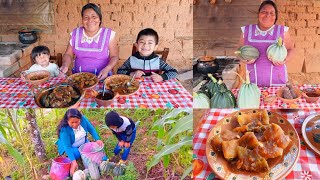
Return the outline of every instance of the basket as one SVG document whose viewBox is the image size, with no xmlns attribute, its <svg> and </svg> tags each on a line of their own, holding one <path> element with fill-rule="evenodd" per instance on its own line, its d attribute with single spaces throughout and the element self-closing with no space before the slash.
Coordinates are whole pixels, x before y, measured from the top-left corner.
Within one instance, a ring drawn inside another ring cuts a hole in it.
<svg viewBox="0 0 320 180">
<path fill-rule="evenodd" d="M 104 151 L 103 147 L 99 146 L 96 142 L 89 142 L 84 144 L 79 147 L 79 151 L 81 156 L 81 158 L 86 169 L 89 165 L 91 163 L 96 163 L 94 164 L 100 165 L 100 163 L 106 155 Z"/>
</svg>

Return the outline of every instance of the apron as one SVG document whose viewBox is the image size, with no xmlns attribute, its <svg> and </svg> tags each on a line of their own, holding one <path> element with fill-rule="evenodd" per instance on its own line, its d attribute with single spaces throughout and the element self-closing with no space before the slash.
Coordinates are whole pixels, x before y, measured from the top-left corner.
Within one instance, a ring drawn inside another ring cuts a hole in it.
<svg viewBox="0 0 320 180">
<path fill-rule="evenodd" d="M 81 40 L 84 32 L 83 27 L 79 27 L 79 28 L 74 29 L 72 33 L 72 47 L 73 51 L 76 56 L 74 63 L 74 68 L 72 71 L 73 73 L 84 72 L 89 72 L 98 75 L 102 69 L 106 67 L 108 65 L 109 61 L 109 51 L 108 47 L 110 38 L 111 30 L 106 28 L 101 28 L 100 36 L 98 42 L 93 41 L 89 44 L 88 42 L 81 43 Z"/>
<path fill-rule="evenodd" d="M 244 37 L 244 45 L 250 45 L 258 49 L 260 54 L 259 58 L 252 64 L 247 64 L 246 67 L 250 74 L 250 78 L 251 82 L 256 84 L 260 87 L 279 86 L 283 86 L 288 81 L 287 70 L 286 65 L 274 66 L 270 60 L 268 60 L 266 52 L 269 46 L 277 41 L 278 37 L 282 37 L 284 40 L 284 26 L 278 25 L 274 25 L 274 28 L 270 30 L 265 36 L 259 34 L 254 32 L 258 31 L 257 29 L 257 25 L 251 25 L 253 24 L 245 26 Z"/>
</svg>

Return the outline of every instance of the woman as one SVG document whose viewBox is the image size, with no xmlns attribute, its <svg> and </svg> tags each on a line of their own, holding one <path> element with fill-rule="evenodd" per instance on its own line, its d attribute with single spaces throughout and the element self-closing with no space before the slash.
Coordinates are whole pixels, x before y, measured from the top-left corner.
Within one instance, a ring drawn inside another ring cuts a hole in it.
<svg viewBox="0 0 320 180">
<path fill-rule="evenodd" d="M 239 46 L 240 47 L 244 45 L 250 45 L 258 49 L 260 54 L 259 58 L 248 61 L 243 61 L 246 65 L 247 71 L 251 72 L 250 73 L 250 78 L 251 82 L 263 87 L 268 86 L 284 86 L 288 79 L 286 64 L 292 57 L 293 53 L 293 44 L 289 35 L 288 30 L 289 28 L 285 26 L 275 24 L 278 18 L 278 11 L 277 7 L 275 3 L 271 1 L 265 1 L 259 6 L 258 20 L 258 24 L 253 24 L 241 27 L 242 33 L 240 37 Z M 267 48 L 272 44 L 276 42 L 279 37 L 281 37 L 286 48 L 287 48 L 288 54 L 286 58 L 283 62 L 276 62 L 276 59 L 271 59 L 269 60 L 266 54 Z"/>
<path fill-rule="evenodd" d="M 119 60 L 117 43 L 115 37 L 115 32 L 108 28 L 101 27 L 102 17 L 101 11 L 99 7 L 93 3 L 89 3 L 83 7 L 81 12 L 82 18 L 82 22 L 83 26 L 77 28 L 72 31 L 70 40 L 66 51 L 63 57 L 63 63 L 60 69 L 63 73 L 66 73 L 73 60 L 73 56 L 75 55 L 73 73 L 82 72 L 90 72 L 96 74 L 100 80 L 105 78 L 112 73 L 112 70 Z"/>
<path fill-rule="evenodd" d="M 81 112 L 76 109 L 68 109 L 65 114 L 63 118 L 59 124 L 57 128 L 58 140 L 56 143 L 58 145 L 58 149 L 59 155 L 66 153 L 68 157 L 72 162 L 70 172 L 72 176 L 78 166 L 76 160 L 80 158 L 80 153 L 78 149 L 80 146 L 88 141 L 87 137 L 89 132 L 99 145 L 103 147 L 103 143 L 100 139 L 95 129 L 85 116 L 81 114 Z"/>
</svg>

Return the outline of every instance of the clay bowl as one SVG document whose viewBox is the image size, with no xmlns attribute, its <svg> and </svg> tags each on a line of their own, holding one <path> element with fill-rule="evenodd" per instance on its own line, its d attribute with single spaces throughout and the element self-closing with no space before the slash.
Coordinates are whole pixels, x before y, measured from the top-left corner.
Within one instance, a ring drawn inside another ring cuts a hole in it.
<svg viewBox="0 0 320 180">
<path fill-rule="evenodd" d="M 95 100 L 99 106 L 107 107 L 108 106 L 114 101 L 112 100 L 118 96 L 118 94 L 113 92 L 112 90 L 106 89 L 103 97 L 103 91 L 97 93 L 96 97 L 95 95 Z"/>
<path fill-rule="evenodd" d="M 40 85 L 44 83 L 48 80 L 50 76 L 50 72 L 45 70 L 41 70 L 39 71 L 32 72 L 28 74 L 27 74 L 25 78 L 28 83 L 35 85 Z"/>
<path fill-rule="evenodd" d="M 138 80 L 134 79 L 131 86 L 135 87 L 137 88 L 129 92 L 125 92 L 123 91 L 125 86 L 124 86 L 126 82 L 128 82 L 131 78 L 130 76 L 122 74 L 118 74 L 107 77 L 105 80 L 104 79 L 105 88 L 111 90 L 116 93 L 120 96 L 129 96 L 135 93 L 140 89 L 140 85 Z M 114 88 L 113 84 L 119 84 L 119 88 Z"/>
<path fill-rule="evenodd" d="M 237 119 L 238 115 L 244 114 L 253 115 L 265 110 L 259 109 L 249 109 L 247 110 L 240 110 L 226 116 L 218 121 L 216 125 L 212 128 L 207 136 L 206 147 L 206 155 L 208 162 L 208 164 L 213 171 L 216 176 L 220 179 L 235 179 L 239 180 L 260 179 L 276 180 L 285 178 L 292 170 L 297 162 L 299 158 L 300 152 L 300 140 L 297 132 L 293 126 L 289 121 L 276 112 L 270 111 L 267 112 L 269 117 L 269 124 L 274 123 L 280 126 L 286 135 L 292 140 L 288 146 L 283 150 L 283 155 L 272 159 L 268 159 L 269 171 L 265 172 L 254 172 L 236 169 L 229 161 L 225 159 L 223 153 L 215 148 L 212 144 L 213 138 L 221 135 L 224 130 L 231 130 L 239 126 Z"/>
<path fill-rule="evenodd" d="M 283 98 L 283 88 L 285 87 L 283 87 L 276 92 L 277 97 L 285 103 L 293 103 L 297 101 L 302 95 L 302 93 L 298 88 L 294 88 L 294 90 L 297 96 L 297 98 L 293 99 L 287 99 Z"/>
<path fill-rule="evenodd" d="M 79 72 L 81 73 L 76 73 L 69 76 L 68 78 L 68 82 L 71 83 L 72 83 L 83 89 L 89 89 L 93 88 L 99 83 L 99 79 L 98 78 L 95 74 L 87 72 Z M 78 78 L 83 76 L 82 81 L 86 82 L 84 81 L 93 80 L 94 82 L 94 83 L 90 85 L 86 85 L 80 86 L 79 84 L 80 80 L 75 80 Z M 88 78 L 83 78 L 86 77 Z"/>
<path fill-rule="evenodd" d="M 76 86 L 72 84 L 68 83 L 60 83 L 62 84 L 54 85 L 49 87 L 43 88 L 36 88 L 38 89 L 32 88 L 32 92 L 34 96 L 35 103 L 41 108 L 54 108 L 50 106 L 46 106 L 45 103 L 45 98 L 57 87 L 67 86 L 71 86 L 79 96 L 78 98 L 74 98 L 71 102 L 64 106 L 58 107 L 53 107 L 55 108 L 76 108 L 79 106 L 82 99 L 84 95 L 84 91 Z"/>
<path fill-rule="evenodd" d="M 316 154 L 319 156 L 320 156 L 320 127 L 319 129 L 320 123 L 320 114 L 316 114 L 313 114 L 307 117 L 304 121 L 301 128 L 302 136 L 305 141 L 305 142 L 309 149 L 310 149 Z"/>
<path fill-rule="evenodd" d="M 306 89 L 308 90 L 304 90 L 302 94 L 303 96 L 306 100 L 306 102 L 310 103 L 314 103 L 318 101 L 320 97 L 320 93 L 319 90 L 309 89 L 311 90 Z"/>
</svg>

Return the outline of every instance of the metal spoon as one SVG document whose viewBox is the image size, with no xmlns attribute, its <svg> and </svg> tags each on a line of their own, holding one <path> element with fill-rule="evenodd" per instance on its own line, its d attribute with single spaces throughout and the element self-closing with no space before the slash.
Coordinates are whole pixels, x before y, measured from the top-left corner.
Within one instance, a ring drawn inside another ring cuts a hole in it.
<svg viewBox="0 0 320 180">
<path fill-rule="evenodd" d="M 126 87 L 132 86 L 131 85 L 131 84 L 136 75 L 136 73 L 134 73 L 134 74 L 130 80 L 130 81 L 126 83 Z"/>
<path fill-rule="evenodd" d="M 103 83 L 103 90 L 102 97 L 104 97 L 105 89 L 105 83 Z"/>
</svg>

